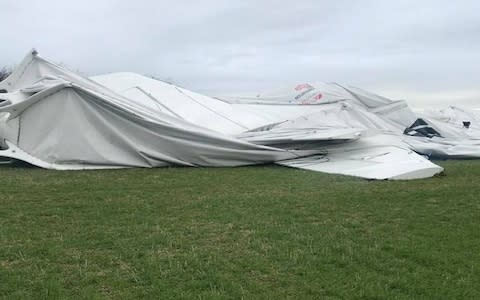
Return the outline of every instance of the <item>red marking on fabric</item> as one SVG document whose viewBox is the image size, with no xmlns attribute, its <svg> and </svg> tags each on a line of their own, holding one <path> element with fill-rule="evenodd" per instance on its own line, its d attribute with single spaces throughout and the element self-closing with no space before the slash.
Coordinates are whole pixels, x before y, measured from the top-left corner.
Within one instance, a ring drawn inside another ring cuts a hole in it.
<svg viewBox="0 0 480 300">
<path fill-rule="evenodd" d="M 312 87 L 310 84 L 306 83 L 302 84 L 300 84 L 295 87 L 295 90 L 298 91 L 309 88 L 313 88 Z"/>
</svg>

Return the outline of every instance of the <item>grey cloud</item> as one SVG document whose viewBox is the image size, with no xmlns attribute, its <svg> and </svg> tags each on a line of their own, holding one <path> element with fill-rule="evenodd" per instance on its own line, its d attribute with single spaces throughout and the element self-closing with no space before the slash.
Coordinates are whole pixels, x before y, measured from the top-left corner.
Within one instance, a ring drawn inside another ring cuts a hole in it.
<svg viewBox="0 0 480 300">
<path fill-rule="evenodd" d="M 12 0 L 0 0 L 0 43 L 0 64 L 9 65 L 18 62 L 26 51 L 34 46 L 45 56 L 64 63 L 71 68 L 89 74 L 122 71 L 131 71 L 169 79 L 183 86 L 211 94 L 267 89 L 305 81 L 335 81 L 359 86 L 395 98 L 407 98 L 416 103 L 445 103 L 450 96 L 455 101 L 475 102 L 476 97 L 480 102 L 480 88 L 478 83 L 480 59 L 480 21 L 478 17 L 479 1 L 308 1 L 175 1 L 132 1 L 110 0 L 93 2 L 31 1 L 27 4 Z"/>
</svg>

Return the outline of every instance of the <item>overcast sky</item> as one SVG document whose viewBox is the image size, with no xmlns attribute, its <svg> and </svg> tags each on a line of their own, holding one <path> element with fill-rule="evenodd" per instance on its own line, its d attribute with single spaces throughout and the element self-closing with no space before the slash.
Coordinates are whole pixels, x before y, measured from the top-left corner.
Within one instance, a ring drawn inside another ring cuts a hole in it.
<svg viewBox="0 0 480 300">
<path fill-rule="evenodd" d="M 206 0 L 200 1 L 110 0 L 106 1 L 0 0 L 0 65 L 12 65 L 19 62 L 30 48 L 35 47 L 42 56 L 89 75 L 122 71 L 131 71 L 169 80 L 187 88 L 210 94 L 216 94 L 266 90 L 303 82 L 332 81 L 353 85 L 396 99 L 407 99 L 414 105 L 453 103 L 480 103 L 480 1 L 400 1 L 320 1 L 260 1 L 222 1 Z"/>
</svg>

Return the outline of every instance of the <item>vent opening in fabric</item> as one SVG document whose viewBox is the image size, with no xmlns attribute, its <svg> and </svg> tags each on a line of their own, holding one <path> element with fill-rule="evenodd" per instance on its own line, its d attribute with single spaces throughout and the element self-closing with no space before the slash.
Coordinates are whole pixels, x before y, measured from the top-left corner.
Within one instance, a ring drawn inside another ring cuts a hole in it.
<svg viewBox="0 0 480 300">
<path fill-rule="evenodd" d="M 442 137 L 440 133 L 433 128 L 426 122 L 423 119 L 419 118 L 410 126 L 404 130 L 404 134 L 406 135 L 424 137 L 432 138 L 433 137 Z"/>
</svg>

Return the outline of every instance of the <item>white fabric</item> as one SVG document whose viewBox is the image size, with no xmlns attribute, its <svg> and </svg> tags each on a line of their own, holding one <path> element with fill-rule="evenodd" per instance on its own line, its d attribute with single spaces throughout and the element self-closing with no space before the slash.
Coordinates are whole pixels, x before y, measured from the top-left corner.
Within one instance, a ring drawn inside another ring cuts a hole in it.
<svg viewBox="0 0 480 300">
<path fill-rule="evenodd" d="M 59 165 L 82 164 L 86 166 L 137 167 L 153 167 L 171 165 L 200 166 L 234 166 L 273 162 L 278 160 L 295 158 L 307 154 L 301 151 L 291 151 L 252 144 L 220 134 L 157 111 L 152 111 L 140 103 L 129 100 L 94 82 L 67 71 L 35 55 L 31 55 L 25 59 L 31 63 L 22 63 L 24 70 L 16 70 L 13 75 L 14 82 L 9 77 L 4 85 L 10 93 L 12 88 L 30 92 L 25 94 L 24 100 L 0 108 L 0 112 L 9 113 L 9 118 L 0 125 L 2 135 L 29 155 L 47 163 Z M 56 85 L 47 84 L 42 87 L 38 82 L 47 77 L 59 77 Z M 8 99 L 9 93 L 1 95 Z"/>
<path fill-rule="evenodd" d="M 133 73 L 117 73 L 98 76 L 88 79 L 49 62 L 32 51 L 7 80 L 0 83 L 0 89 L 8 90 L 0 98 L 0 150 L 0 156 L 23 160 L 41 167 L 64 170 L 129 167 L 157 167 L 173 165 L 188 166 L 235 166 L 276 162 L 283 165 L 374 179 L 413 179 L 433 176 L 443 169 L 410 150 L 412 145 L 404 142 L 403 130 L 414 122 L 417 117 L 403 101 L 395 101 L 355 88 L 332 84 L 300 85 L 282 92 L 259 94 L 253 97 L 210 97 Z"/>
</svg>

